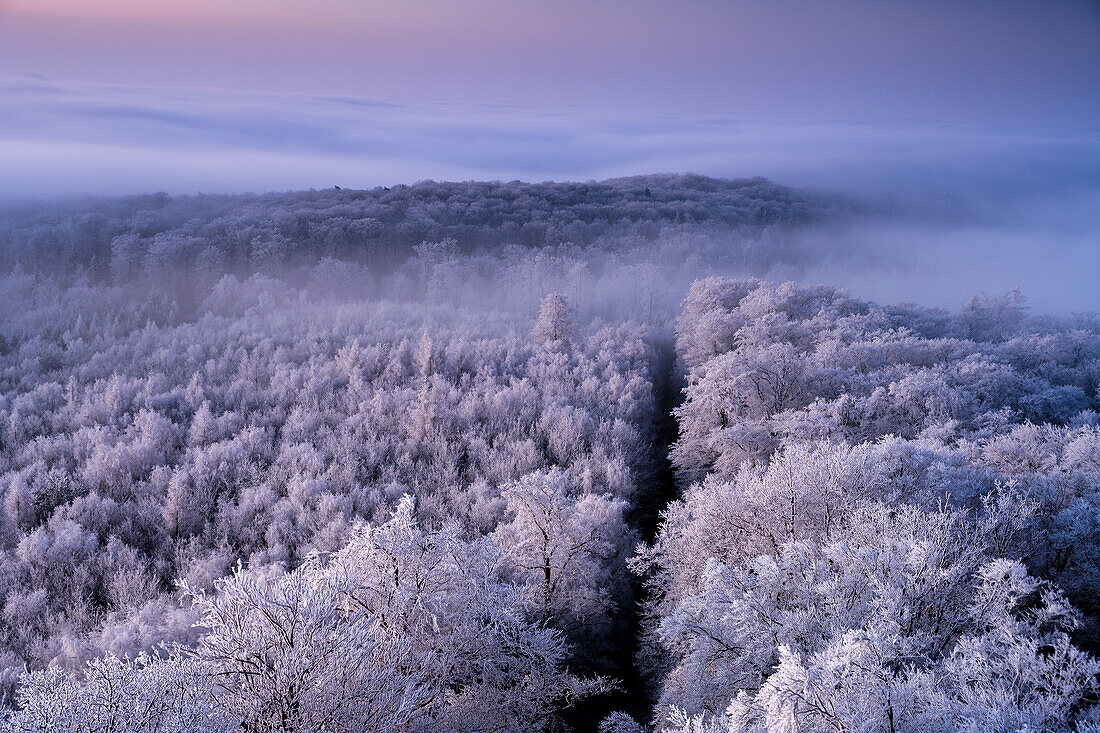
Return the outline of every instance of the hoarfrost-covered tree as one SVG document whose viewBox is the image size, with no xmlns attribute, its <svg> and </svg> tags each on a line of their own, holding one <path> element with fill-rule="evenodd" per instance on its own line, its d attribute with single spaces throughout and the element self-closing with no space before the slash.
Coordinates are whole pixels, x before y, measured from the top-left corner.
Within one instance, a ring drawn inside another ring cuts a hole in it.
<svg viewBox="0 0 1100 733">
<path fill-rule="evenodd" d="M 568 304 L 559 293 L 551 293 L 544 298 L 540 307 L 540 312 L 533 330 L 533 336 L 537 344 L 549 348 L 568 348 L 575 336 L 573 330 L 572 315 Z"/>
<path fill-rule="evenodd" d="M 207 591 L 184 583 L 205 631 L 193 652 L 173 651 L 165 658 L 142 655 L 132 663 L 109 656 L 89 663 L 82 682 L 57 669 L 25 674 L 20 686 L 19 711 L 5 719 L 3 732 L 70 730 L 97 732 L 222 731 L 237 728 L 254 733 L 294 733 L 382 731 L 530 731 L 544 728 L 559 712 L 580 700 L 611 689 L 605 679 L 576 677 L 565 668 L 568 651 L 561 634 L 537 620 L 536 604 L 525 588 L 502 580 L 503 551 L 486 537 L 466 541 L 456 524 L 430 533 L 422 530 L 414 517 L 412 499 L 404 498 L 388 522 L 356 528 L 348 545 L 332 556 L 312 555 L 291 572 L 237 569 Z"/>
<path fill-rule="evenodd" d="M 763 555 L 736 569 L 713 560 L 705 572 L 702 592 L 687 599 L 661 624 L 662 639 L 682 660 L 668 678 L 662 703 L 674 707 L 668 730 L 692 730 L 713 715 L 715 730 L 746 731 L 800 730 L 944 730 L 1071 730 L 1080 707 L 1096 689 L 1097 661 L 1073 646 L 1068 633 L 1076 627 L 1077 615 L 1057 589 L 1029 576 L 1020 563 L 990 556 L 987 533 L 976 530 L 962 511 L 929 511 L 872 504 L 852 512 L 832 540 L 783 544 L 776 556 Z"/>
<path fill-rule="evenodd" d="M 83 671 L 83 679 L 77 680 L 58 668 L 28 673 L 22 677 L 17 698 L 17 710 L 0 719 L 0 731 L 7 733 L 53 733 L 61 730 L 71 733 L 225 733 L 234 727 L 233 719 L 216 706 L 211 676 L 195 657 L 176 648 L 162 657 L 142 654 L 132 661 L 109 656 L 91 661 Z"/>
<path fill-rule="evenodd" d="M 502 492 L 513 521 L 498 528 L 495 535 L 507 550 L 506 562 L 516 569 L 518 577 L 538 589 L 540 612 L 543 619 L 557 628 L 572 631 L 593 624 L 606 624 L 615 599 L 610 594 L 625 569 L 625 553 L 634 547 L 633 534 L 624 519 L 626 502 L 606 495 L 578 493 L 570 485 L 568 477 L 560 469 L 528 475 Z"/>
<path fill-rule="evenodd" d="M 362 527 L 353 534 L 350 544 L 333 558 L 334 567 L 345 568 L 351 587 L 348 599 L 384 631 L 409 641 L 412 650 L 426 661 L 421 667 L 432 674 L 431 694 L 409 729 L 428 731 L 525 731 L 542 729 L 557 713 L 581 699 L 610 689 L 604 679 L 573 676 L 566 668 L 567 649 L 560 633 L 529 617 L 537 610 L 525 588 L 502 580 L 504 550 L 486 538 L 464 541 L 460 527 L 451 523 L 434 532 L 423 531 L 414 517 L 412 498 L 404 497 L 391 519 L 383 525 Z"/>
<path fill-rule="evenodd" d="M 313 556 L 297 569 L 272 579 L 259 578 L 239 568 L 228 578 L 218 581 L 212 594 L 192 587 L 189 592 L 201 613 L 201 624 L 210 630 L 200 641 L 196 655 L 214 681 L 217 703 L 249 733 L 310 733 L 317 731 L 397 730 L 408 724 L 431 700 L 433 672 L 429 658 L 415 651 L 410 640 L 383 628 L 377 619 L 350 604 L 352 586 L 343 569 L 324 565 L 318 556 Z"/>
</svg>

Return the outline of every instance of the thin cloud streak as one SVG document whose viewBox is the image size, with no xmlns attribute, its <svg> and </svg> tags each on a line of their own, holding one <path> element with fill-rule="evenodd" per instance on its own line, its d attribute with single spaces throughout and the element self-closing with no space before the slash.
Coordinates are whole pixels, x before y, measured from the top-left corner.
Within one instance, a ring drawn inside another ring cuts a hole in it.
<svg viewBox="0 0 1100 733">
<path fill-rule="evenodd" d="M 74 2 L 10 0 L 7 14 L 0 5 L 0 73 L 38 73 L 64 79 L 317 93 L 409 101 L 444 99 L 484 102 L 499 100 L 557 105 L 581 103 L 603 111 L 763 114 L 812 119 L 841 114 L 882 120 L 912 118 L 981 122 L 1093 124 L 1100 112 L 1100 12 L 1082 0 L 928 0 L 920 3 L 892 0 L 576 0 L 536 3 L 525 0 L 481 0 L 469 4 L 443 0 L 321 0 L 305 3 L 282 0 L 236 0 L 230 3 L 111 0 Z"/>
<path fill-rule="evenodd" d="M 364 187 L 425 179 L 587 179 L 663 171 L 690 171 L 725 177 L 761 175 L 792 185 L 881 194 L 893 191 L 960 195 L 977 190 L 998 197 L 1028 195 L 1059 189 L 1100 189 L 1100 131 L 1053 128 L 838 121 L 660 113 L 646 118 L 579 107 L 437 103 L 413 105 L 350 97 L 192 90 L 136 85 L 71 84 L 23 75 L 0 78 L 0 170 L 8 172 L 0 186 L 2 196 L 98 193 L 281 190 L 338 185 Z"/>
</svg>

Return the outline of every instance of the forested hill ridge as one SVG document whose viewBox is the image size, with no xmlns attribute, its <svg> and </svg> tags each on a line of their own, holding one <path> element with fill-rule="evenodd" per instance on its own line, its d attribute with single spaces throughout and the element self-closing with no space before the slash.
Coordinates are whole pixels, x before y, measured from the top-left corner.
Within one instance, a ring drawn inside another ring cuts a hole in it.
<svg viewBox="0 0 1100 733">
<path fill-rule="evenodd" d="M 853 204 L 843 199 L 789 189 L 762 178 L 724 180 L 695 175 L 649 175 L 582 183 L 424 182 L 365 190 L 333 189 L 257 195 L 213 195 L 171 196 L 162 193 L 131 197 L 74 199 L 58 202 L 0 203 L 0 271 L 8 271 L 17 261 L 25 268 L 75 272 L 82 268 L 94 279 L 111 275 L 114 240 L 127 234 L 147 243 L 142 252 L 169 265 L 195 264 L 212 247 L 238 276 L 252 260 L 275 257 L 294 265 L 311 264 L 325 257 L 356 261 L 374 267 L 394 265 L 424 241 L 455 240 L 463 251 L 511 245 L 534 247 L 569 244 L 585 247 L 605 237 L 639 237 L 646 242 L 673 231 L 709 231 L 721 234 L 762 225 L 810 223 L 851 211 Z"/>
</svg>

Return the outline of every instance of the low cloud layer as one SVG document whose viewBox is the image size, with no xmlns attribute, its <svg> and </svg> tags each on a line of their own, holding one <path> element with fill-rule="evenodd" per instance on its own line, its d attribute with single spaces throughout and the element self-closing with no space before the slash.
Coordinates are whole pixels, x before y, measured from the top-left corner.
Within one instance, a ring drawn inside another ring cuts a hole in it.
<svg viewBox="0 0 1100 733">
<path fill-rule="evenodd" d="M 842 285 L 868 297 L 958 306 L 971 292 L 1021 287 L 1039 311 L 1100 310 L 1094 287 L 1100 271 L 1100 130 L 988 127 L 918 123 L 866 123 L 677 115 L 637 116 L 513 105 L 392 104 L 382 100 L 279 94 L 249 94 L 150 87 L 72 84 L 25 76 L 0 79 L 0 199 L 89 194 L 110 195 L 163 190 L 172 193 L 264 191 L 339 186 L 361 188 L 420 180 L 583 180 L 666 171 L 691 171 L 718 177 L 763 176 L 791 186 L 844 192 L 881 215 L 840 229 L 805 233 L 825 246 L 854 247 L 875 255 L 872 269 L 854 271 L 850 262 L 813 273 L 789 273 Z"/>
<path fill-rule="evenodd" d="M 894 190 L 939 195 L 981 191 L 999 195 L 1100 187 L 1100 130 L 1002 129 L 917 123 L 813 122 L 719 116 L 596 114 L 580 108 L 543 109 L 517 105 L 395 104 L 366 99 L 65 83 L 24 76 L 0 80 L 0 169 L 12 172 L 0 181 L 0 195 L 115 194 L 153 190 L 229 192 L 295 189 L 336 185 L 362 187 L 426 179 L 580 180 L 661 171 L 691 171 L 723 177 L 763 175 L 787 184 L 883 194 Z"/>
</svg>

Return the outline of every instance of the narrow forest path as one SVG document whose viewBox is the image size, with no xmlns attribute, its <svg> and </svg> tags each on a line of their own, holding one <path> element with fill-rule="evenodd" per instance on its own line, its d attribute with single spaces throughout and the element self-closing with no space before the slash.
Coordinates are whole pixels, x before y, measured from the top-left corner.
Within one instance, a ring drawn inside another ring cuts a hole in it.
<svg viewBox="0 0 1100 733">
<path fill-rule="evenodd" d="M 637 494 L 629 518 L 641 541 L 650 544 L 655 539 L 663 509 L 679 495 L 674 470 L 669 458 L 670 447 L 678 439 L 678 425 L 673 411 L 682 401 L 682 379 L 677 370 L 674 338 L 670 334 L 656 340 L 654 344 L 658 356 L 653 373 L 653 386 L 657 412 L 649 464 L 645 475 L 639 477 Z M 642 633 L 640 612 L 647 592 L 641 578 L 632 576 L 633 603 L 617 612 L 612 633 L 621 637 L 612 660 L 614 667 L 610 672 L 620 683 L 619 691 L 590 700 L 574 708 L 567 717 L 567 722 L 579 733 L 595 732 L 602 718 L 619 709 L 644 722 L 652 712 L 651 690 L 636 663 Z"/>
<path fill-rule="evenodd" d="M 651 449 L 651 473 L 643 481 L 630 518 L 633 526 L 637 529 L 642 540 L 649 544 L 655 537 L 663 510 L 678 494 L 674 471 L 669 458 L 669 451 L 678 438 L 678 425 L 673 412 L 682 400 L 682 376 L 678 373 L 674 339 L 669 335 L 655 345 L 659 355 L 657 367 L 654 377 L 654 388 L 658 414 L 654 430 L 654 439 Z"/>
</svg>

